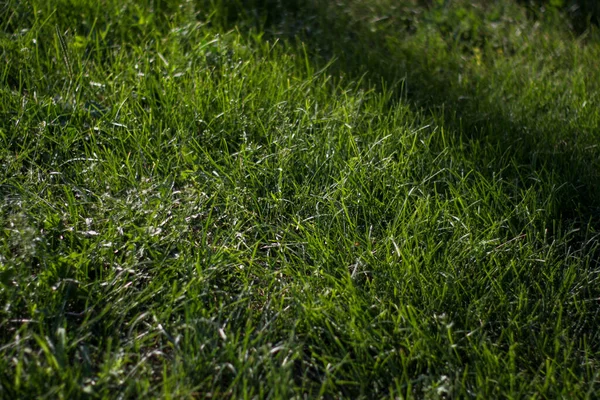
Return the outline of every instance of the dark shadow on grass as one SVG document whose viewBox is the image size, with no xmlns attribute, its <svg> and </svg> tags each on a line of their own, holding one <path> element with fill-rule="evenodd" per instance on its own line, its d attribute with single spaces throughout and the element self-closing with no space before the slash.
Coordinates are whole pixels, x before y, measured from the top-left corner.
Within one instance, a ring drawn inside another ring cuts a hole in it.
<svg viewBox="0 0 600 400">
<path fill-rule="evenodd" d="M 579 34 L 583 33 L 593 25 L 597 26 L 600 22 L 600 3 L 596 0 L 564 0 L 560 1 L 542 0 L 518 0 L 519 3 L 528 7 L 531 15 L 537 18 L 545 14 L 554 18 L 561 14 L 565 15 L 569 21 L 573 30 Z"/>
<path fill-rule="evenodd" d="M 467 5 L 449 13 L 442 7 L 437 11 L 430 0 L 409 0 L 398 2 L 393 15 L 387 15 L 385 9 L 376 10 L 380 16 L 378 20 L 368 13 L 368 5 L 363 5 L 365 12 L 361 17 L 359 8 L 351 17 L 342 6 L 324 6 L 315 2 L 268 0 L 241 0 L 236 3 L 229 3 L 226 24 L 254 21 L 256 27 L 263 27 L 270 35 L 304 43 L 309 50 L 312 61 L 318 67 L 335 58 L 330 74 L 342 74 L 356 80 L 364 76 L 372 83 L 392 88 L 394 101 L 407 101 L 419 110 L 434 110 L 436 122 L 462 138 L 468 144 L 486 148 L 490 153 L 478 172 L 487 175 L 506 167 L 506 156 L 513 160 L 512 167 L 504 170 L 504 178 L 518 182 L 525 187 L 534 179 L 543 179 L 562 189 L 553 217 L 568 226 L 577 226 L 588 233 L 587 227 L 600 228 L 600 208 L 597 201 L 600 196 L 598 153 L 590 140 L 591 132 L 581 131 L 590 128 L 569 123 L 569 118 L 575 116 L 566 112 L 563 119 L 555 118 L 555 126 L 536 124 L 536 114 L 543 118 L 555 111 L 543 103 L 532 103 L 531 118 L 515 117 L 505 104 L 491 104 L 481 93 L 489 84 L 490 78 L 471 73 L 469 86 L 452 84 L 461 76 L 461 57 L 474 58 L 473 49 L 487 45 L 486 30 L 478 25 L 477 18 Z M 428 29 L 426 23 L 435 25 L 442 37 L 450 37 L 447 42 L 436 40 L 435 35 L 409 45 L 403 43 L 404 37 L 411 41 L 417 29 Z M 577 9 L 596 19 L 599 11 L 594 8 L 595 2 L 579 0 Z M 376 24 L 385 24 L 394 35 L 388 35 Z M 504 47 L 504 51 L 510 55 L 515 49 Z M 361 7 L 360 2 L 350 2 L 355 7 Z M 587 233 L 579 240 L 586 241 Z"/>
</svg>

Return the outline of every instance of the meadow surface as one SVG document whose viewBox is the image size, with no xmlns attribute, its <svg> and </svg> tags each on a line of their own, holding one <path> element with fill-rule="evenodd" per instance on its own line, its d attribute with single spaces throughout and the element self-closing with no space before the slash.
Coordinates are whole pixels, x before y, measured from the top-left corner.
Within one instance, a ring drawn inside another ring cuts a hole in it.
<svg viewBox="0 0 600 400">
<path fill-rule="evenodd" d="M 265 0 L 9 0 L 0 6 L 0 183 L 0 398 L 392 398 L 598 398 L 600 394 L 600 67 L 599 11 L 587 1 Z"/>
</svg>

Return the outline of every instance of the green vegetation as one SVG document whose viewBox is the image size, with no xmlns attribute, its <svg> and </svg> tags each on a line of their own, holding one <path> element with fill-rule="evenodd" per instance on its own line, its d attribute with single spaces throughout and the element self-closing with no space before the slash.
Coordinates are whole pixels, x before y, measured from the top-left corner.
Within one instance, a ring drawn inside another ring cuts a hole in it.
<svg viewBox="0 0 600 400">
<path fill-rule="evenodd" d="M 344 0 L 333 1 L 223 0 L 8 0 L 0 10 L 0 134 L 0 398 L 6 398 L 423 398 L 597 398 L 600 392 L 600 146 L 600 42 L 593 9 L 586 19 L 571 19 L 574 2 L 539 2 Z"/>
</svg>

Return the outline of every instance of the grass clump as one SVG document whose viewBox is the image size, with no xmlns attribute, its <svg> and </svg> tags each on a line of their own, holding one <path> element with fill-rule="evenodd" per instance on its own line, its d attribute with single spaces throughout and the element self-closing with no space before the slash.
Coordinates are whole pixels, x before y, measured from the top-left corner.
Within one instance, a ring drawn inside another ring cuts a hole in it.
<svg viewBox="0 0 600 400">
<path fill-rule="evenodd" d="M 510 2 L 400 2 L 156 1 L 65 1 L 8 2 L 2 10 L 2 46 L 0 144 L 0 391 L 3 397 L 161 397 L 302 398 L 595 397 L 598 390 L 598 192 L 598 45 L 596 28 L 591 24 L 584 37 L 574 35 L 564 18 L 532 20 L 524 6 Z"/>
</svg>

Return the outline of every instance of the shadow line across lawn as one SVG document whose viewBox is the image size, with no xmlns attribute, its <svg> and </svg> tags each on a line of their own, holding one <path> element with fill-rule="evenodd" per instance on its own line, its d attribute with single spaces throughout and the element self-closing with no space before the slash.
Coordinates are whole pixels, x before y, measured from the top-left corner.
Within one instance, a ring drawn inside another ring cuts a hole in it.
<svg viewBox="0 0 600 400">
<path fill-rule="evenodd" d="M 431 113 L 435 123 L 454 133 L 467 151 L 474 148 L 483 149 L 483 153 L 478 172 L 490 176 L 501 170 L 505 179 L 513 180 L 524 186 L 539 179 L 561 188 L 553 218 L 586 231 L 578 240 L 586 241 L 589 233 L 600 227 L 599 184 L 600 159 L 596 145 L 599 116 L 584 109 L 589 99 L 596 100 L 598 80 L 588 75 L 591 65 L 578 64 L 585 53 L 590 51 L 582 41 L 565 33 L 561 36 L 542 24 L 532 22 L 527 8 L 516 4 L 487 6 L 482 2 L 455 1 L 453 7 L 446 2 L 423 0 L 364 2 L 352 0 L 328 3 L 269 0 L 247 0 L 230 7 L 223 22 L 231 26 L 253 20 L 273 36 L 304 44 L 316 69 L 335 59 L 329 68 L 332 75 L 343 75 L 352 79 L 360 79 L 393 91 L 393 101 L 407 101 L 426 115 Z M 571 15 L 581 19 L 588 4 L 572 9 Z M 587 19 L 593 21 L 598 15 L 593 13 Z"/>
</svg>

